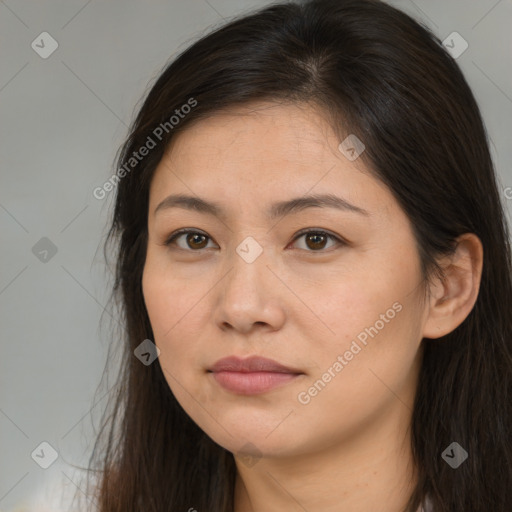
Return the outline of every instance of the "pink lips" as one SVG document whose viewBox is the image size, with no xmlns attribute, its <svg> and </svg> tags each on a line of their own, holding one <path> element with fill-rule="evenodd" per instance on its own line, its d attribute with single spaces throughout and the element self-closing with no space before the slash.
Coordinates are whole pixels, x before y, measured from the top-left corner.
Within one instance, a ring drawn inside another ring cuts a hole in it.
<svg viewBox="0 0 512 512">
<path fill-rule="evenodd" d="M 259 394 L 275 388 L 294 379 L 303 373 L 300 370 L 286 367 L 272 360 L 257 356 L 252 356 L 243 360 L 233 356 L 218 360 L 209 370 L 217 382 L 226 389 L 235 393 L 245 395 Z"/>
</svg>

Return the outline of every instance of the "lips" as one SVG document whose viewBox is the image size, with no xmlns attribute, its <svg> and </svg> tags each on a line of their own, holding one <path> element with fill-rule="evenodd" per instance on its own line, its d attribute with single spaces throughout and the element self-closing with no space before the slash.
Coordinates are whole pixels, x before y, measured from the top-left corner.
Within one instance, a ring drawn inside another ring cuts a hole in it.
<svg viewBox="0 0 512 512">
<path fill-rule="evenodd" d="M 243 359 L 234 356 L 219 359 L 208 371 L 217 372 L 223 372 L 221 371 L 248 373 L 255 372 L 267 372 L 278 373 L 299 374 L 304 373 L 297 369 L 287 367 L 273 360 L 258 356 L 253 356 Z"/>
<path fill-rule="evenodd" d="M 218 361 L 208 370 L 212 375 L 215 381 L 226 390 L 232 393 L 240 395 L 254 395 L 261 394 L 282 386 L 289 382 L 294 380 L 304 373 L 299 370 L 294 368 L 287 367 L 273 360 L 257 356 L 252 356 L 245 359 L 241 359 L 235 356 L 231 356 Z"/>
</svg>

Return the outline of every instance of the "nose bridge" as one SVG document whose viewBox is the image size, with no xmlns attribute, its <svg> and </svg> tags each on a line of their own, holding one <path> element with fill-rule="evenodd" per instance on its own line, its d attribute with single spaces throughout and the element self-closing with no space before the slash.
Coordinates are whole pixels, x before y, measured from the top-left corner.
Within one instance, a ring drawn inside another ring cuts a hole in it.
<svg viewBox="0 0 512 512">
<path fill-rule="evenodd" d="M 221 296 L 220 305 L 225 315 L 233 320 L 237 317 L 246 316 L 256 321 L 258 316 L 264 316 L 264 311 L 269 305 L 272 286 L 269 280 L 274 278 L 267 266 L 269 262 L 267 256 L 268 251 L 263 249 L 263 244 L 258 242 L 255 237 L 248 236 L 232 249 L 232 253 L 227 258 L 228 271 L 224 279 Z"/>
<path fill-rule="evenodd" d="M 264 251 L 263 242 L 258 242 L 254 236 L 246 236 L 235 248 L 233 253 L 229 259 L 231 267 L 230 275 L 230 281 L 236 281 L 236 286 L 248 286 L 252 287 L 256 284 L 261 284 L 261 280 L 265 278 L 265 273 L 269 272 L 266 266 L 268 248 Z"/>
</svg>

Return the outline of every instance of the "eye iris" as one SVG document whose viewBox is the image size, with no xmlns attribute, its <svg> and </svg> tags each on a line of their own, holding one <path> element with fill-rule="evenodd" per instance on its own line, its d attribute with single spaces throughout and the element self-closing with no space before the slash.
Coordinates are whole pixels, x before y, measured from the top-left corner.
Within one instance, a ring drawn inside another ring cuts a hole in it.
<svg viewBox="0 0 512 512">
<path fill-rule="evenodd" d="M 306 242 L 308 246 L 309 247 L 315 249 L 321 249 L 325 246 L 326 236 L 322 234 L 318 233 L 313 233 L 311 234 L 307 234 L 306 237 Z M 313 247 L 310 246 L 308 242 L 310 241 L 313 240 Z M 320 243 L 320 247 L 316 244 Z M 324 239 L 320 242 L 319 239 Z M 323 241 L 324 243 L 321 242 Z"/>
<path fill-rule="evenodd" d="M 187 242 L 192 248 L 203 248 L 206 244 L 206 236 L 198 233 L 189 233 L 186 238 Z M 196 244 L 194 247 L 194 242 L 190 243 L 190 241 L 198 238 L 198 237 L 203 239 L 203 243 L 199 242 L 199 247 Z"/>
</svg>

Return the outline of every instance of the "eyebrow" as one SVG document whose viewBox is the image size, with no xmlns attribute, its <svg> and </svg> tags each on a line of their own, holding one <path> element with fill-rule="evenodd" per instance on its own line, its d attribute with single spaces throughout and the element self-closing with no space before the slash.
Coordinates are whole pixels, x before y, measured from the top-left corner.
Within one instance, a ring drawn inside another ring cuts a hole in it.
<svg viewBox="0 0 512 512">
<path fill-rule="evenodd" d="M 266 213 L 269 218 L 273 219 L 295 213 L 311 207 L 330 208 L 357 213 L 363 215 L 370 216 L 369 212 L 362 208 L 352 204 L 342 198 L 332 194 L 316 194 L 314 195 L 304 196 L 274 203 L 270 207 Z M 155 209 L 154 214 L 160 211 L 172 208 L 181 208 L 215 216 L 219 218 L 226 216 L 221 206 L 217 203 L 210 202 L 198 197 L 191 196 L 180 194 L 175 195 L 170 195 L 160 202 Z"/>
</svg>

